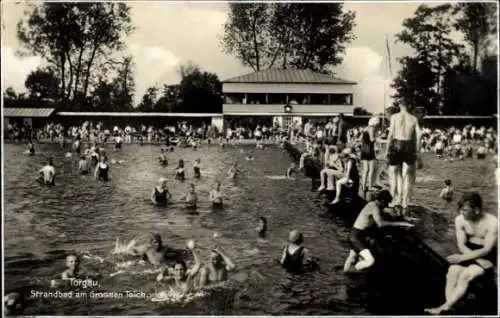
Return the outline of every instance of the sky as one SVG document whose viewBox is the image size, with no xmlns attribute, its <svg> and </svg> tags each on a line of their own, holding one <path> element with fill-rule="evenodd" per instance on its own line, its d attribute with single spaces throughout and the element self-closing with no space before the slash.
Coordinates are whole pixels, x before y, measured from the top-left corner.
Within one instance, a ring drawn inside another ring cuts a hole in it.
<svg viewBox="0 0 500 318">
<path fill-rule="evenodd" d="M 135 63 L 136 101 L 139 101 L 147 88 L 154 85 L 171 84 L 179 83 L 178 67 L 190 60 L 200 66 L 202 70 L 216 73 L 221 80 L 252 72 L 232 56 L 224 54 L 219 45 L 219 40 L 223 33 L 223 25 L 227 18 L 228 8 L 227 4 L 222 2 L 214 3 L 187 2 L 167 3 L 167 2 L 130 3 L 132 19 L 136 29 L 127 39 L 128 51 L 133 54 Z M 387 3 L 369 3 L 347 2 L 343 8 L 356 12 L 356 25 L 354 32 L 357 37 L 347 48 L 343 63 L 335 68 L 337 76 L 358 82 L 353 103 L 372 112 L 379 112 L 383 110 L 385 90 L 400 67 L 396 60 L 400 56 L 412 55 L 411 49 L 402 44 L 394 43 L 394 35 L 402 30 L 402 21 L 413 14 L 419 4 L 415 2 Z M 2 9 L 3 30 L 2 35 L 2 68 L 4 79 L 4 88 L 11 86 L 18 92 L 25 91 L 24 82 L 27 74 L 43 63 L 40 57 L 33 56 L 20 58 L 14 53 L 20 48 L 16 35 L 16 25 L 23 15 L 24 5 L 11 2 L 4 5 Z M 389 38 L 392 59 L 391 63 L 393 75 L 388 74 L 387 65 L 386 34 Z"/>
</svg>

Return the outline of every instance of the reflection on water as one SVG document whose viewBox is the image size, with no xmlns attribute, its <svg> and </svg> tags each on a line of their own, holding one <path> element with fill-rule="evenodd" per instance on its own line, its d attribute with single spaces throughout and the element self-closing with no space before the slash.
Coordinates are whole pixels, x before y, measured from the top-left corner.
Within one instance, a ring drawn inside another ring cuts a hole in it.
<svg viewBox="0 0 500 318">
<path fill-rule="evenodd" d="M 96 315 L 197 314 L 366 314 L 366 294 L 361 277 L 346 277 L 340 269 L 347 252 L 347 228 L 337 223 L 318 218 L 321 208 L 314 193 L 309 192 L 311 182 L 301 177 L 285 181 L 284 174 L 291 160 L 283 150 L 271 147 L 255 150 L 255 161 L 244 160 L 251 147 L 242 152 L 239 147 L 205 147 L 197 151 L 190 149 L 178 149 L 168 154 L 170 166 L 164 167 L 158 163 L 159 147 L 151 146 L 125 145 L 123 152 L 111 153 L 110 157 L 121 164 L 111 164 L 111 181 L 107 183 L 96 182 L 92 177 L 76 175 L 77 158 L 65 158 L 65 152 L 58 145 L 39 145 L 38 153 L 33 157 L 24 155 L 24 145 L 5 145 L 5 285 L 7 291 L 20 290 L 27 295 L 31 290 L 47 291 L 51 279 L 63 271 L 65 255 L 70 251 L 86 252 L 108 258 L 117 238 L 128 241 L 132 239 L 148 243 L 151 233 L 161 233 L 167 246 L 184 249 L 187 239 L 195 239 L 203 261 L 207 261 L 211 249 L 218 245 L 232 257 L 238 268 L 230 281 L 209 291 L 207 296 L 191 299 L 189 303 L 153 302 L 142 299 L 33 299 L 25 314 L 92 314 Z M 108 275 L 116 271 L 116 262 L 100 262 L 93 259 L 83 259 L 83 266 L 102 273 L 99 290 L 108 292 L 141 291 L 149 294 L 166 289 L 155 281 L 155 275 Z M 291 276 L 275 265 L 291 229 L 303 231 L 306 246 L 321 260 L 320 270 L 301 276 Z M 185 193 L 190 182 L 195 182 L 199 200 L 198 215 L 190 215 L 180 202 L 165 208 L 158 208 L 150 204 L 149 198 L 151 190 L 160 176 L 167 177 L 174 201 Z M 48 156 L 53 156 L 58 174 L 55 187 L 45 188 L 36 183 L 37 172 Z M 223 211 L 213 213 L 207 196 L 216 179 L 222 180 L 222 191 L 228 198 Z M 257 242 L 255 229 L 260 215 L 268 219 L 268 242 Z M 187 163 L 188 179 L 185 183 L 173 180 L 173 170 L 180 157 Z M 230 181 L 227 177 L 227 170 L 236 159 L 242 171 L 240 179 Z M 202 179 L 192 179 L 192 164 L 198 157 L 202 161 Z"/>
</svg>

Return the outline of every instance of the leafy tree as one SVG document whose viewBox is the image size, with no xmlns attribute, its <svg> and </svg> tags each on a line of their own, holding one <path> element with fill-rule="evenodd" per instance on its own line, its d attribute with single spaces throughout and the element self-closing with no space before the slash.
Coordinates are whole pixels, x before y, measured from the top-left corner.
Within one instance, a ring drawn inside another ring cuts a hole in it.
<svg viewBox="0 0 500 318">
<path fill-rule="evenodd" d="M 457 3 L 454 8 L 454 13 L 459 15 L 454 24 L 454 27 L 463 34 L 465 40 L 472 50 L 472 69 L 479 72 L 479 57 L 487 54 L 487 50 L 491 44 L 492 37 L 496 35 L 497 28 L 496 23 L 498 18 L 496 15 L 496 8 L 497 4 L 493 3 Z"/>
<path fill-rule="evenodd" d="M 400 102 L 406 103 L 410 107 L 425 107 L 428 114 L 438 114 L 442 112 L 442 93 L 444 76 L 450 68 L 464 60 L 463 50 L 465 46 L 454 42 L 451 37 L 453 12 L 450 3 L 431 7 L 424 5 L 419 6 L 413 16 L 403 21 L 403 30 L 396 35 L 397 41 L 409 45 L 415 52 L 416 57 L 405 57 L 399 60 L 403 67 L 392 85 L 396 90 L 395 98 Z"/>
<path fill-rule="evenodd" d="M 139 105 L 138 104 L 137 110 L 141 112 L 153 112 L 154 110 L 155 105 L 157 101 L 157 97 L 158 89 L 155 87 L 149 87 L 143 96 L 142 100 Z"/>
<path fill-rule="evenodd" d="M 133 111 L 133 100 L 135 89 L 135 83 L 133 75 L 133 62 L 132 57 L 128 56 L 124 57 L 117 71 L 117 75 L 113 82 L 114 92 L 115 94 L 114 99 L 115 106 L 114 108 L 118 111 Z"/>
<path fill-rule="evenodd" d="M 342 3 L 281 3 L 274 5 L 275 9 L 271 22 L 271 33 L 281 49 L 279 56 L 282 68 L 292 67 L 298 69 L 308 69 L 323 72 L 327 71 L 326 67 L 338 65 L 342 62 L 346 43 L 350 43 L 355 37 L 352 31 L 355 25 L 355 14 L 351 11 L 344 12 Z"/>
<path fill-rule="evenodd" d="M 179 98 L 181 101 L 182 112 L 207 113 L 220 113 L 222 110 L 222 98 L 221 100 L 222 84 L 215 73 L 202 72 L 198 66 L 197 66 L 190 63 L 180 68 L 181 80 L 179 86 Z"/>
<path fill-rule="evenodd" d="M 342 62 L 342 55 L 345 49 L 345 44 L 354 39 L 352 30 L 355 25 L 354 20 L 355 16 L 353 12 L 343 12 L 343 4 L 335 3 L 310 4 L 288 3 L 271 4 L 265 3 L 252 4 L 242 3 L 231 3 L 229 16 L 225 26 L 225 31 L 221 43 L 224 51 L 237 57 L 245 66 L 249 66 L 255 71 L 272 68 L 276 65 L 283 68 L 291 67 L 301 69 L 309 69 L 317 71 L 326 71 L 327 67 L 336 65 Z"/>
<path fill-rule="evenodd" d="M 92 77 L 100 78 L 98 69 L 104 66 L 114 52 L 121 50 L 124 45 L 124 39 L 132 30 L 130 14 L 130 8 L 124 3 L 79 3 L 73 2 L 71 3 L 45 3 L 29 5 L 25 17 L 18 23 L 17 35 L 22 47 L 21 53 L 42 56 L 57 72 L 57 78 L 61 80 L 60 93 L 64 106 L 68 100 L 73 107 L 77 101 L 83 102 L 87 101 L 89 87 L 91 83 Z"/>
<path fill-rule="evenodd" d="M 435 83 L 435 78 L 430 65 L 426 60 L 416 57 L 404 57 L 400 59 L 402 67 L 397 76 L 394 80 L 391 86 L 396 92 L 392 96 L 396 105 L 403 104 L 407 106 L 411 110 L 417 107 L 424 107 L 429 114 L 436 114 L 438 110 L 436 101 L 437 95 L 434 89 Z"/>
<path fill-rule="evenodd" d="M 37 70 L 30 72 L 25 81 L 25 86 L 28 90 L 31 98 L 39 100 L 48 99 L 58 100 L 59 95 L 59 87 L 60 81 L 52 70 L 48 69 L 37 69 Z"/>
</svg>

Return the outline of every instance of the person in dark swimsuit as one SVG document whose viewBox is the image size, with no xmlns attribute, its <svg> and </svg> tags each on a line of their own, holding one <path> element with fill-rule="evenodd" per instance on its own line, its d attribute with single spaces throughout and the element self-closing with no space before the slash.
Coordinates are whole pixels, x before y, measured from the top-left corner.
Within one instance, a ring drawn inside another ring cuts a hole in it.
<svg viewBox="0 0 500 318">
<path fill-rule="evenodd" d="M 373 117 L 369 120 L 369 124 L 366 130 L 362 132 L 361 139 L 361 154 L 360 158 L 363 166 L 362 177 L 362 184 L 361 184 L 363 193 L 366 193 L 367 190 L 372 188 L 374 181 L 374 177 L 376 166 L 375 141 L 375 128 L 379 123 L 378 117 Z"/>
<path fill-rule="evenodd" d="M 100 162 L 97 164 L 95 172 L 95 176 L 96 180 L 101 181 L 109 181 L 109 172 L 110 168 L 106 157 L 101 155 L 100 158 Z"/>
<path fill-rule="evenodd" d="M 214 210 L 218 210 L 223 208 L 223 198 L 224 198 L 221 192 L 221 182 L 216 180 L 214 188 L 210 191 L 209 196 L 209 201 L 212 202 L 212 206 Z"/>
<path fill-rule="evenodd" d="M 165 178 L 160 178 L 158 182 L 158 185 L 154 188 L 151 196 L 151 200 L 155 205 L 160 206 L 167 206 L 168 202 L 171 198 L 171 194 L 168 189 L 167 183 L 167 179 Z"/>
<path fill-rule="evenodd" d="M 280 262 L 283 268 L 288 272 L 292 274 L 300 274 L 304 272 L 305 266 L 313 260 L 310 257 L 307 249 L 302 246 L 303 240 L 303 236 L 299 231 L 294 230 L 289 233 L 289 244 L 284 248 Z"/>
<path fill-rule="evenodd" d="M 33 144 L 31 140 L 30 140 L 28 144 L 28 151 L 29 155 L 33 156 L 35 153 L 34 145 Z"/>
<path fill-rule="evenodd" d="M 265 240 L 267 236 L 267 219 L 264 217 L 259 217 L 259 224 L 257 228 L 256 229 L 258 237 L 258 239 L 263 240 Z"/>
<path fill-rule="evenodd" d="M 200 168 L 201 161 L 200 159 L 196 159 L 193 166 L 194 176 L 196 179 L 200 179 L 201 177 L 201 166 Z"/>
<path fill-rule="evenodd" d="M 175 170 L 174 173 L 174 175 L 177 180 L 184 181 L 185 179 L 184 161 L 181 159 L 180 158 L 178 165 Z"/>
</svg>

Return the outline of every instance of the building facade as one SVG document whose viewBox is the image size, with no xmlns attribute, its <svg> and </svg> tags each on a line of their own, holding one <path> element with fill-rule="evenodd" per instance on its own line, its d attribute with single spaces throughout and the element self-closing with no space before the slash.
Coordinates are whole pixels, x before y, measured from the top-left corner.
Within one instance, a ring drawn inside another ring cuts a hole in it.
<svg viewBox="0 0 500 318">
<path fill-rule="evenodd" d="M 223 108 L 224 118 L 239 117 L 261 117 L 270 118 L 273 122 L 277 121 L 283 126 L 287 126 L 293 121 L 301 122 L 305 119 L 313 117 L 331 117 L 341 113 L 348 115 L 352 115 L 354 107 L 354 90 L 356 83 L 327 75 L 307 70 L 279 69 L 270 69 L 232 78 L 223 81 L 223 93 L 224 97 Z"/>
</svg>

